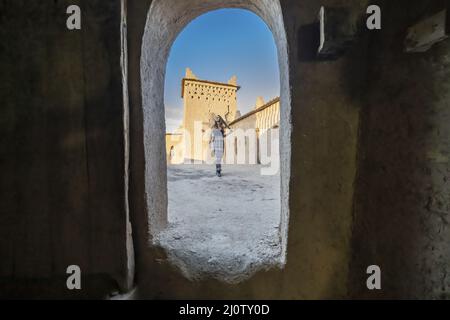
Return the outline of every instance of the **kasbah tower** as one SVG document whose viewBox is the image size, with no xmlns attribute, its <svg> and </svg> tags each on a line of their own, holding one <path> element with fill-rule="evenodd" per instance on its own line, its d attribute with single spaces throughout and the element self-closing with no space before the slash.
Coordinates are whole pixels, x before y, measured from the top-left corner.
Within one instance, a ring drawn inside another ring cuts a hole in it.
<svg viewBox="0 0 450 320">
<path fill-rule="evenodd" d="M 279 127 L 280 121 L 280 100 L 278 96 L 265 104 L 263 97 L 258 97 L 252 111 L 242 115 L 237 109 L 237 93 L 240 88 L 237 84 L 237 79 L 235 75 L 226 83 L 215 82 L 200 79 L 187 67 L 185 76 L 181 82 L 181 96 L 183 100 L 183 120 L 181 125 L 175 132 L 166 134 L 166 151 L 168 163 L 174 164 L 189 163 L 193 161 L 197 163 L 203 163 L 209 159 L 211 155 L 208 143 L 214 116 L 219 115 L 229 124 L 232 129 L 253 130 L 257 133 L 258 154 L 255 159 L 251 159 L 247 143 L 243 141 L 233 142 L 234 137 L 229 136 L 231 142 L 237 145 L 245 144 L 244 149 L 231 147 L 237 157 L 237 150 L 243 150 L 248 163 L 259 163 L 262 149 L 258 146 L 261 135 L 266 134 Z M 271 135 L 271 139 L 278 139 L 276 135 Z"/>
<path fill-rule="evenodd" d="M 169 162 L 181 163 L 187 160 L 192 160 L 200 162 L 206 161 L 209 153 L 208 139 L 212 124 L 213 115 L 220 115 L 228 124 L 241 115 L 237 110 L 237 92 L 240 88 L 237 84 L 237 79 L 235 75 L 226 83 L 221 83 L 198 79 L 191 69 L 187 68 L 185 76 L 182 80 L 181 91 L 184 112 L 182 124 L 176 132 L 166 135 L 166 143 L 169 160 Z"/>
</svg>

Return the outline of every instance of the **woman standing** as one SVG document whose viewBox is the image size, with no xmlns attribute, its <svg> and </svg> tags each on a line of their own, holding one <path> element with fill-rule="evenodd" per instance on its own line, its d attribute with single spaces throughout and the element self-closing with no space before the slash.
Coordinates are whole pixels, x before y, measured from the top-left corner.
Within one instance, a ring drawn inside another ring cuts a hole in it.
<svg viewBox="0 0 450 320">
<path fill-rule="evenodd" d="M 211 148 L 214 153 L 216 164 L 216 175 L 221 178 L 221 165 L 224 152 L 224 138 L 225 136 L 224 129 L 221 124 L 221 119 L 218 115 L 214 119 L 214 123 L 211 134 L 210 143 Z"/>
</svg>

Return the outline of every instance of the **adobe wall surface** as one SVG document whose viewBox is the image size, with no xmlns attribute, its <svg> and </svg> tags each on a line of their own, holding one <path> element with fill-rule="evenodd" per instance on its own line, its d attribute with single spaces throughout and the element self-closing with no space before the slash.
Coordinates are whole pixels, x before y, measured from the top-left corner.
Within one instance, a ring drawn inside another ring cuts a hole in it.
<svg viewBox="0 0 450 320">
<path fill-rule="evenodd" d="M 123 102 L 121 68 L 121 44 L 120 40 L 121 12 L 120 1 L 99 1 L 62 0 L 58 1 L 0 1 L 0 70 L 0 93 L 2 104 L 0 120 L 0 164 L 2 173 L 0 183 L 0 294 L 15 294 L 10 290 L 23 290 L 28 297 L 39 294 L 43 296 L 50 291 L 59 296 L 67 295 L 66 270 L 69 265 L 79 265 L 85 277 L 98 285 L 99 291 L 95 295 L 110 291 L 112 287 L 126 287 L 128 274 L 126 239 L 127 228 L 125 199 Z M 82 31 L 70 31 L 66 28 L 67 6 L 79 4 L 83 11 Z"/>
<path fill-rule="evenodd" d="M 383 29 L 371 38 L 369 50 L 368 88 L 362 115 L 359 166 L 356 201 L 350 286 L 352 296 L 368 298 L 426 298 L 431 299 L 450 298 L 450 251 L 448 218 L 450 206 L 450 126 L 450 44 L 448 40 L 438 43 L 425 53 L 404 53 L 404 42 L 407 28 L 424 18 L 449 6 L 449 1 L 383 1 Z M 365 287 L 365 267 L 377 263 L 382 269 L 382 292 L 368 292 Z"/>
</svg>

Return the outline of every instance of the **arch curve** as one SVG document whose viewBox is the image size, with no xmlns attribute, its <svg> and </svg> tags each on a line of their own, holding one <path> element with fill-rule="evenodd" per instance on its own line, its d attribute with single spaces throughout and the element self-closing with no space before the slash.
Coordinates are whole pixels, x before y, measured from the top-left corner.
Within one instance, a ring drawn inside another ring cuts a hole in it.
<svg viewBox="0 0 450 320">
<path fill-rule="evenodd" d="M 280 138 L 281 208 L 280 231 L 282 254 L 281 265 L 285 265 L 289 209 L 288 204 L 289 198 L 288 191 L 290 172 L 290 138 L 291 126 L 289 70 L 287 42 L 281 7 L 278 0 L 187 0 L 183 1 L 171 0 L 154 0 L 151 5 L 147 17 L 142 43 L 140 65 L 142 100 L 142 134 L 144 162 L 143 172 L 136 173 L 144 175 L 144 206 L 146 213 L 148 237 L 145 242 L 149 245 L 153 242 L 151 237 L 167 226 L 167 162 L 165 148 L 165 140 L 164 83 L 166 66 L 172 44 L 185 26 L 197 17 L 210 11 L 226 8 L 237 8 L 250 10 L 257 15 L 266 23 L 273 34 L 277 48 L 280 74 L 280 94 L 281 102 L 280 119 L 281 123 Z"/>
</svg>

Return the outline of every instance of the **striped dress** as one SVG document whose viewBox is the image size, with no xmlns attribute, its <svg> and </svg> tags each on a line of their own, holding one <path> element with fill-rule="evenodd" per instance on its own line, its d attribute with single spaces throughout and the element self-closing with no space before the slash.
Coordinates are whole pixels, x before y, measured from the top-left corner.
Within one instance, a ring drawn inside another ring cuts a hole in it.
<svg viewBox="0 0 450 320">
<path fill-rule="evenodd" d="M 224 138 L 221 130 L 217 129 L 218 128 L 213 128 L 212 131 L 211 135 L 212 135 L 211 147 L 214 153 L 216 161 L 216 164 L 221 164 L 224 152 Z"/>
</svg>

